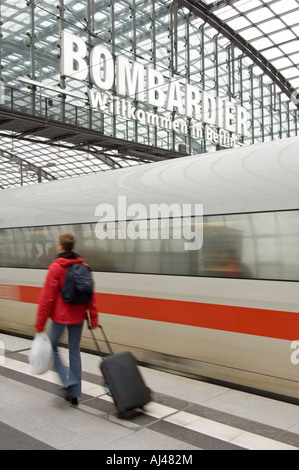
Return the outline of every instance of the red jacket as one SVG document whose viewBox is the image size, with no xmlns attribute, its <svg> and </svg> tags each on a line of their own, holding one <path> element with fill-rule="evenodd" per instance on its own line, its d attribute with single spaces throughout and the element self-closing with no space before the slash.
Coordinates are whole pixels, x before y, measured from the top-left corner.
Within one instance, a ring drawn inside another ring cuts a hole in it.
<svg viewBox="0 0 299 470">
<path fill-rule="evenodd" d="M 74 324 L 83 322 L 86 316 L 86 310 L 88 310 L 90 314 L 91 327 L 94 327 L 98 325 L 98 316 L 96 298 L 94 293 L 90 302 L 85 305 L 72 305 L 67 303 L 63 300 L 61 290 L 64 284 L 65 279 L 68 266 L 75 263 L 84 262 L 83 259 L 71 252 L 71 256 L 67 258 L 67 254 L 63 254 L 54 261 L 49 267 L 46 279 L 40 296 L 35 327 L 36 331 L 39 332 L 43 331 L 47 320 L 49 318 L 58 323 L 69 324 Z"/>
</svg>

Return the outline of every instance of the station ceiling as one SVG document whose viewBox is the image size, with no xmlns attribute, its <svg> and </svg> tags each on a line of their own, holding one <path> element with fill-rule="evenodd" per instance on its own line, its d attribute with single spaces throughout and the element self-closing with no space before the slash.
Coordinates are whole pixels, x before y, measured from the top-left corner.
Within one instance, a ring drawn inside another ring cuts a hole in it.
<svg viewBox="0 0 299 470">
<path fill-rule="evenodd" d="M 71 133 L 66 129 L 55 126 L 45 129 L 36 121 L 26 129 L 24 118 L 16 123 L 19 132 L 11 131 L 3 125 L 0 129 L 0 190 L 43 181 L 70 177 L 166 159 L 171 157 L 171 152 L 156 148 L 149 149 L 141 144 L 133 145 L 126 141 L 115 143 L 109 138 L 99 141 L 96 136 L 86 133 L 82 135 Z M 267 75 L 299 109 L 299 0 L 176 0 L 179 7 L 185 8 L 204 22 L 207 28 L 211 28 L 232 42 L 260 68 L 261 72 Z M 23 24 L 22 11 L 26 2 L 22 3 L 18 0 L 10 0 L 2 3 L 8 7 L 5 11 L 6 19 L 11 25 L 11 35 L 19 34 L 28 35 L 28 24 Z M 72 17 L 82 24 L 80 2 L 74 0 L 68 2 L 68 10 L 73 9 Z M 128 2 L 120 0 L 119 4 L 123 4 L 124 11 L 123 22 L 127 21 L 126 9 Z M 51 140 L 45 136 L 49 129 L 52 133 Z M 46 26 L 47 20 L 45 10 L 44 21 Z M 164 4 L 171 4 L 170 0 Z"/>
<path fill-rule="evenodd" d="M 204 20 L 236 44 L 243 52 L 254 60 L 281 88 L 285 92 L 295 101 L 299 91 L 299 0 L 220 0 L 216 1 L 208 0 L 188 0 L 180 2 Z"/>
</svg>

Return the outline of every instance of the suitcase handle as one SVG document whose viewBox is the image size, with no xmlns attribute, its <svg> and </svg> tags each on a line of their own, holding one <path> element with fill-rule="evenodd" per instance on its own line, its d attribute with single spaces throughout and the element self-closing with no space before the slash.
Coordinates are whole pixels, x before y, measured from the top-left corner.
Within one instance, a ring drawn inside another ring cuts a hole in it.
<svg viewBox="0 0 299 470">
<path fill-rule="evenodd" d="M 90 330 L 92 336 L 95 343 L 96 348 L 99 354 L 102 354 L 102 352 L 100 348 L 97 340 L 94 333 L 90 323 L 90 321 L 88 313 L 86 313 L 86 317 L 88 329 Z M 103 326 L 99 325 L 98 325 L 101 330 L 103 337 L 108 347 L 110 354 L 114 354 L 110 344 L 105 333 Z"/>
</svg>

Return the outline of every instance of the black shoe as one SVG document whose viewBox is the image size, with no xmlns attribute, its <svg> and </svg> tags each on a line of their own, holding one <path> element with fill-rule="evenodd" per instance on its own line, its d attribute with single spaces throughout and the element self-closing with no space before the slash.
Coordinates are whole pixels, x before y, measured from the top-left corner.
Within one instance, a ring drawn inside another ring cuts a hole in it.
<svg viewBox="0 0 299 470">
<path fill-rule="evenodd" d="M 72 396 L 71 393 L 71 387 L 66 387 L 65 389 L 64 387 L 65 395 L 65 400 L 71 402 L 71 404 L 75 406 L 78 405 L 78 400 L 77 398 Z"/>
</svg>

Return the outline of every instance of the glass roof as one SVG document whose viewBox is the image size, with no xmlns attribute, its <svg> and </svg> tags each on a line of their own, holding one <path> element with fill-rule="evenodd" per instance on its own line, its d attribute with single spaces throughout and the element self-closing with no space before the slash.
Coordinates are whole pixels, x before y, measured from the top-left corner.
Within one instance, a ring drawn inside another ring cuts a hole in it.
<svg viewBox="0 0 299 470">
<path fill-rule="evenodd" d="M 11 138 L 10 134 L 0 133 L 1 139 L 0 162 L 0 190 L 22 185 L 31 185 L 38 182 L 85 175 L 110 169 L 122 168 L 139 163 L 131 155 L 119 157 L 117 152 L 102 152 L 92 146 L 87 149 L 77 150 L 66 144 L 49 145 L 46 141 L 30 139 L 17 139 Z"/>
<path fill-rule="evenodd" d="M 213 14 L 246 40 L 250 44 L 261 54 L 284 76 L 294 89 L 299 89 L 299 0 L 221 0 L 217 1 L 206 0 L 199 2 L 191 2 L 194 4 L 204 4 L 208 6 L 208 11 Z"/>
<path fill-rule="evenodd" d="M 228 38 L 220 34 L 215 42 L 215 23 L 209 22 L 211 18 L 217 19 L 220 33 L 223 25 L 244 40 L 242 54 L 235 59 L 242 60 L 247 57 L 245 52 L 246 44 L 266 63 L 271 64 L 273 73 L 277 72 L 290 86 L 294 93 L 289 99 L 291 105 L 299 107 L 299 0 L 174 0 L 158 0 L 145 2 L 141 0 L 116 0 L 112 3 L 102 0 L 39 0 L 0 0 L 2 57 L 0 92 L 0 107 L 3 83 L 13 89 L 18 89 L 19 95 L 14 95 L 19 113 L 26 113 L 25 104 L 30 101 L 30 86 L 17 80 L 20 76 L 42 80 L 45 86 L 41 100 L 51 104 L 47 111 L 58 114 L 61 102 L 56 105 L 58 87 L 62 85 L 59 66 L 59 38 L 63 12 L 64 27 L 75 34 L 90 34 L 92 46 L 99 38 L 106 47 L 111 46 L 116 54 L 130 54 L 145 65 L 152 64 L 167 78 L 171 72 L 182 81 L 191 76 L 194 82 L 204 84 L 207 90 L 215 90 L 215 82 L 219 92 L 235 87 L 230 96 L 239 96 L 256 112 L 254 121 L 257 134 L 264 125 L 266 134 L 285 135 L 288 131 L 288 116 L 287 96 L 283 97 L 281 119 L 270 75 L 263 78 L 267 94 L 264 98 L 265 110 L 274 109 L 277 114 L 264 117 L 260 110 L 261 90 L 257 86 L 258 78 L 266 71 L 258 70 L 258 61 L 254 66 L 255 79 L 250 82 L 253 58 L 244 60 L 243 72 L 246 88 L 242 89 L 238 63 L 230 69 L 227 58 L 230 53 Z M 66 138 L 53 134 L 50 139 L 45 137 L 48 129 L 39 132 L 38 126 L 30 133 L 25 129 L 9 130 L 4 121 L 0 125 L 0 189 L 50 180 L 80 175 L 154 161 L 151 157 L 144 157 L 144 149 L 133 152 L 129 144 L 122 149 L 109 147 L 88 141 L 84 146 L 68 137 L 69 128 L 65 130 Z M 167 133 L 153 135 L 146 126 L 139 125 L 137 134 L 134 124 L 117 118 L 115 138 L 151 146 L 154 135 L 157 147 L 168 149 L 171 141 Z M 68 89 L 75 94 L 78 90 L 78 81 L 68 79 Z M 113 135 L 113 120 L 105 129 L 106 135 Z M 197 8 L 206 16 L 191 15 L 192 7 Z M 181 6 L 176 17 L 172 10 L 174 5 Z M 87 4 L 90 8 L 91 20 L 87 18 Z M 68 103 L 76 105 L 76 99 L 68 98 Z M 203 43 L 204 56 L 200 56 L 200 47 Z M 237 77 L 232 84 L 228 83 L 233 76 Z M 214 70 L 218 60 L 218 72 Z M 214 53 L 219 47 L 219 55 Z"/>
</svg>

